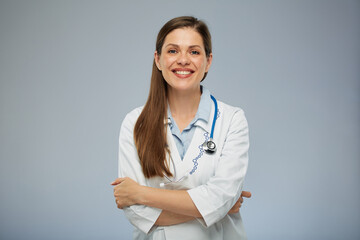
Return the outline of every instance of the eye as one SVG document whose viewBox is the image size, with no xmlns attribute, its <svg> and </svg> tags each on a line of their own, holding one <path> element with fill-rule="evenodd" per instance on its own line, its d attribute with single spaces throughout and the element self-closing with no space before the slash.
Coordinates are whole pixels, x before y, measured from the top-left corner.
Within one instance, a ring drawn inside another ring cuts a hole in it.
<svg viewBox="0 0 360 240">
<path fill-rule="evenodd" d="M 170 49 L 169 51 L 168 49 L 168 53 L 173 54 L 177 53 L 178 52 L 174 49 Z"/>
<path fill-rule="evenodd" d="M 193 50 L 191 52 L 192 55 L 199 55 L 201 53 L 199 51 Z"/>
</svg>

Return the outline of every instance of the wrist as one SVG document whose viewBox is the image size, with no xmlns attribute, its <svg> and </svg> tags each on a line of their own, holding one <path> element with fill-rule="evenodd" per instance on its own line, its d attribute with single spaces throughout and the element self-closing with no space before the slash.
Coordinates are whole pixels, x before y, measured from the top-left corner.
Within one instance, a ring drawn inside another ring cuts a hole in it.
<svg viewBox="0 0 360 240">
<path fill-rule="evenodd" d="M 145 197 L 143 196 L 145 196 L 144 192 L 145 193 L 147 189 L 147 187 L 140 185 L 139 185 L 135 199 L 136 204 L 143 205 L 145 205 Z"/>
</svg>

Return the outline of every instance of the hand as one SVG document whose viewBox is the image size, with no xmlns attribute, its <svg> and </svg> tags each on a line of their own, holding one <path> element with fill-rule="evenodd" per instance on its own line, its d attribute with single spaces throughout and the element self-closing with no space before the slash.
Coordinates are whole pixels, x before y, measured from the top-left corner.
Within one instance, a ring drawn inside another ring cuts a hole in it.
<svg viewBox="0 0 360 240">
<path fill-rule="evenodd" d="M 131 179 L 131 178 L 126 177 L 124 178 L 118 178 L 110 184 L 114 186 L 114 195 L 117 206 L 120 209 L 133 205 L 137 203 L 136 199 L 141 187 L 138 183 Z"/>
<path fill-rule="evenodd" d="M 242 191 L 241 195 L 240 197 L 234 205 L 230 210 L 228 213 L 229 214 L 238 213 L 241 206 L 244 200 L 243 197 L 250 198 L 251 196 L 251 192 L 246 191 Z"/>
</svg>

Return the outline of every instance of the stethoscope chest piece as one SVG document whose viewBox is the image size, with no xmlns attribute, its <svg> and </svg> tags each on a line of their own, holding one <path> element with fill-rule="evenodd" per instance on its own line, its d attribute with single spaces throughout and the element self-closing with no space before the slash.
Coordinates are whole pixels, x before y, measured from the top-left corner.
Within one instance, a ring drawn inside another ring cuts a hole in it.
<svg viewBox="0 0 360 240">
<path fill-rule="evenodd" d="M 204 142 L 202 146 L 205 151 L 210 154 L 212 154 L 216 152 L 216 145 L 212 139 L 209 140 Z"/>
</svg>

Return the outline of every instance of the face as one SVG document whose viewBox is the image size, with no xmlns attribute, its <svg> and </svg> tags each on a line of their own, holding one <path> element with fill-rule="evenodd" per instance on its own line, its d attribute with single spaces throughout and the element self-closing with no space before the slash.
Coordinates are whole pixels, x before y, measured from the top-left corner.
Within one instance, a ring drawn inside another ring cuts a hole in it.
<svg viewBox="0 0 360 240">
<path fill-rule="evenodd" d="M 205 49 L 203 44 L 203 40 L 200 34 L 191 28 L 183 28 L 179 29 L 175 29 L 166 36 L 160 56 L 156 51 L 155 53 L 155 61 L 158 68 L 162 73 L 163 76 L 169 87 L 173 90 L 181 91 L 198 90 L 200 87 L 200 83 L 203 78 L 205 73 L 209 70 L 212 60 L 212 54 L 208 57 L 206 57 Z"/>
</svg>

